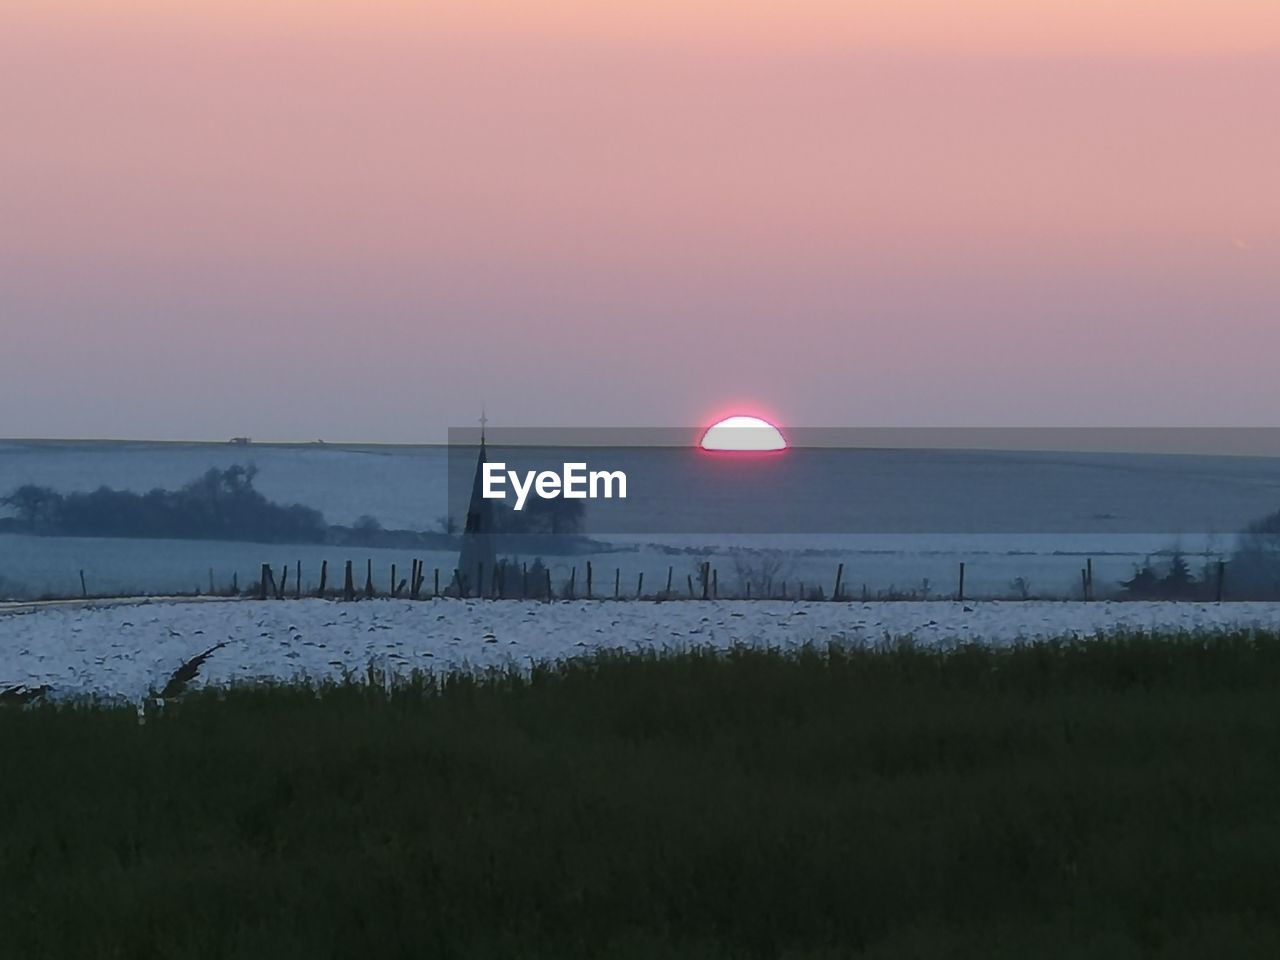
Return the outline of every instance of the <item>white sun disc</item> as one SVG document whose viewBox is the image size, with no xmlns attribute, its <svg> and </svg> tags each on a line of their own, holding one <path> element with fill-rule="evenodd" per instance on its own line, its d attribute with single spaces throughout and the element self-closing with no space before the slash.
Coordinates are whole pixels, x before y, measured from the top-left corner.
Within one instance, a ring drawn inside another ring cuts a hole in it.
<svg viewBox="0 0 1280 960">
<path fill-rule="evenodd" d="M 778 428 L 763 419 L 753 416 L 732 416 L 716 422 L 704 432 L 699 446 L 706 451 L 779 451 L 787 448 L 787 442 Z"/>
</svg>

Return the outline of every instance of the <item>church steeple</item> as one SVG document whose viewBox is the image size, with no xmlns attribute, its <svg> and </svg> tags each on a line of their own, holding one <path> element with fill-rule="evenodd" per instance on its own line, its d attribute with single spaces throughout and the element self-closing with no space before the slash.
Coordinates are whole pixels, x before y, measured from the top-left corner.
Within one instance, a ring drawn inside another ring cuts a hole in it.
<svg viewBox="0 0 1280 960">
<path fill-rule="evenodd" d="M 455 585 L 460 596 L 485 596 L 489 591 L 488 583 L 493 579 L 496 564 L 496 528 L 493 501 L 483 497 L 483 482 L 484 466 L 487 461 L 486 430 L 488 420 L 486 412 L 482 408 L 480 443 L 461 546 Z"/>
</svg>

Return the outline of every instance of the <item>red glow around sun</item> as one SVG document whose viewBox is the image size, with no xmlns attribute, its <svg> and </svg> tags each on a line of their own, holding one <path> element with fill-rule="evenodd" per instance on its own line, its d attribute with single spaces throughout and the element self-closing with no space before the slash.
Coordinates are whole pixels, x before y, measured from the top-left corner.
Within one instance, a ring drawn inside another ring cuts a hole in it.
<svg viewBox="0 0 1280 960">
<path fill-rule="evenodd" d="M 700 448 L 707 451 L 732 451 L 775 452 L 787 449 L 787 441 L 778 428 L 764 419 L 755 416 L 735 415 L 718 420 L 704 432 L 699 443 Z"/>
</svg>

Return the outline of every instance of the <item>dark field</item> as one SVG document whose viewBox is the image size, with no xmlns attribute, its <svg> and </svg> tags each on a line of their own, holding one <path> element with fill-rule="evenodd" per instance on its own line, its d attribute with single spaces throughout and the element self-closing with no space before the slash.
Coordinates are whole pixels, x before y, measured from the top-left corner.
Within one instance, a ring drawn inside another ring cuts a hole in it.
<svg viewBox="0 0 1280 960">
<path fill-rule="evenodd" d="M 493 957 L 1280 957 L 1280 635 L 1205 637 L 1123 637 L 994 651 L 972 647 L 944 653 L 909 648 L 602 657 L 538 670 L 530 677 L 422 679 L 389 695 L 379 686 L 250 689 L 189 695 L 140 721 L 134 708 L 0 708 L 0 957 Z"/>
</svg>

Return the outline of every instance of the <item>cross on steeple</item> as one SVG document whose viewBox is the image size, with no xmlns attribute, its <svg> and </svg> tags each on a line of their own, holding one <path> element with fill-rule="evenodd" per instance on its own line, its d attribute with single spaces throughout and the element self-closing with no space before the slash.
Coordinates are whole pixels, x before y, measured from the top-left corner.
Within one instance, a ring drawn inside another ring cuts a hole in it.
<svg viewBox="0 0 1280 960">
<path fill-rule="evenodd" d="M 482 414 L 479 420 L 481 427 L 481 440 L 482 446 L 485 442 L 486 427 L 488 422 L 486 409 L 482 405 Z"/>
</svg>

